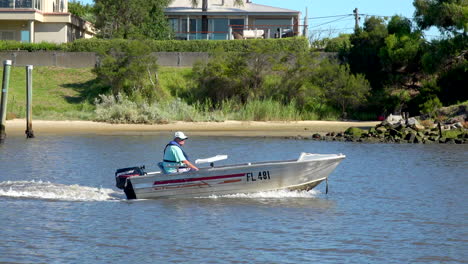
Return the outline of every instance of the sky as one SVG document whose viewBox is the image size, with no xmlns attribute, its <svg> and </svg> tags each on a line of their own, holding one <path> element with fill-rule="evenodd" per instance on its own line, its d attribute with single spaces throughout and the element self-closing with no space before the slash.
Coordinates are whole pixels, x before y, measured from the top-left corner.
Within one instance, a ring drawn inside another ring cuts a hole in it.
<svg viewBox="0 0 468 264">
<path fill-rule="evenodd" d="M 310 33 L 314 38 L 333 37 L 341 33 L 352 33 L 354 28 L 354 16 L 352 16 L 354 8 L 358 8 L 359 14 L 363 14 L 381 16 L 386 16 L 390 17 L 394 15 L 400 15 L 412 19 L 415 11 L 413 4 L 413 0 L 252 0 L 253 3 L 301 11 L 301 24 L 303 24 L 303 19 L 306 13 L 306 7 L 308 11 L 308 22 Z M 438 36 L 439 32 L 435 28 L 425 32 L 426 38 L 433 38 Z M 93 0 L 79 0 L 83 3 L 93 4 Z M 365 17 L 361 17 L 360 24 L 362 26 Z M 340 15 L 350 15 L 351 16 L 329 17 L 330 16 L 338 16 Z"/>
</svg>

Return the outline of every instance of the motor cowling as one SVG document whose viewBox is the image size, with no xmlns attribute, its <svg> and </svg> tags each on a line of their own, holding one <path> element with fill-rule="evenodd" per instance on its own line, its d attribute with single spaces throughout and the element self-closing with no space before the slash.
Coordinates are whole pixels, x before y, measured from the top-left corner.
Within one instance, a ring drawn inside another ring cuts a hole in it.
<svg viewBox="0 0 468 264">
<path fill-rule="evenodd" d="M 117 169 L 115 173 L 116 185 L 116 187 L 120 189 L 124 189 L 127 183 L 127 179 L 130 177 L 137 176 L 145 175 L 147 173 L 144 171 L 145 167 L 146 166 L 142 166 L 138 167 L 132 167 Z"/>
</svg>

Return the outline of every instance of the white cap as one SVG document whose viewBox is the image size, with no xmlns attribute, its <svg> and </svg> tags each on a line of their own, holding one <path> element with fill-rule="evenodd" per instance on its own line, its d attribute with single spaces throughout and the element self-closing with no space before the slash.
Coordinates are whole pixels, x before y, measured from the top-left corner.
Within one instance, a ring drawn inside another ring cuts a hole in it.
<svg viewBox="0 0 468 264">
<path fill-rule="evenodd" d="M 175 133 L 175 138 L 179 138 L 183 140 L 187 139 L 188 138 L 183 132 L 179 131 L 178 131 L 176 132 Z"/>
</svg>

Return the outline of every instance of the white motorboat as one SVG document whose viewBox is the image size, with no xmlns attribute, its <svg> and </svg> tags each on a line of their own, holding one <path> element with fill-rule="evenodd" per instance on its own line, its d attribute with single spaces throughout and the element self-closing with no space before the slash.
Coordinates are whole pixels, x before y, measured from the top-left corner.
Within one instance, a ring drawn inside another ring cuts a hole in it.
<svg viewBox="0 0 468 264">
<path fill-rule="evenodd" d="M 329 175 L 346 156 L 342 154 L 320 154 L 302 153 L 297 160 L 257 162 L 222 166 L 214 166 L 214 162 L 225 159 L 227 155 L 219 155 L 211 158 L 196 160 L 196 164 L 209 163 L 208 167 L 201 167 L 199 171 L 194 171 L 166 174 L 160 171 L 154 172 L 144 172 L 144 167 L 137 167 L 118 169 L 115 175 L 118 188 L 123 189 L 128 199 L 153 199 L 167 197 L 202 197 L 214 195 L 224 195 L 242 193 L 248 193 L 286 189 L 291 190 L 310 190 L 329 177 Z"/>
</svg>

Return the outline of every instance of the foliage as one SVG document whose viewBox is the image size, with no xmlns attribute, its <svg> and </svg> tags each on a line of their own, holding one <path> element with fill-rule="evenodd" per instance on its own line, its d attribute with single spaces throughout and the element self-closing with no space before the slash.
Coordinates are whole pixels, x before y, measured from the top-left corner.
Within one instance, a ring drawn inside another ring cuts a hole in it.
<svg viewBox="0 0 468 264">
<path fill-rule="evenodd" d="M 365 75 L 374 89 L 381 89 L 384 85 L 381 80 L 385 80 L 385 75 L 382 69 L 382 63 L 379 54 L 380 49 L 384 46 L 386 37 L 388 36 L 388 32 L 383 20 L 375 17 L 370 17 L 365 21 L 363 30 L 357 30 L 350 38 L 352 47 L 346 55 L 345 53 L 345 60 L 349 63 L 351 71 L 354 73 L 360 73 Z"/>
<path fill-rule="evenodd" d="M 326 42 L 325 52 L 348 52 L 351 47 L 350 36 L 350 34 L 341 34 L 337 37 L 331 39 Z"/>
<path fill-rule="evenodd" d="M 310 53 L 308 54 L 296 54 L 291 62 L 285 63 L 287 69 L 282 69 L 281 78 L 275 93 L 270 95 L 276 98 L 281 98 L 285 103 L 294 100 L 300 109 L 317 113 L 321 119 L 325 114 L 330 113 L 329 106 L 340 109 L 341 117 L 346 117 L 349 112 L 354 110 L 359 106 L 366 101 L 366 97 L 370 89 L 368 81 L 360 74 L 352 74 L 346 64 L 342 65 L 333 59 L 325 58 L 319 58 L 314 54 Z"/>
<path fill-rule="evenodd" d="M 412 25 L 413 27 L 411 20 L 407 18 L 401 16 L 395 15 L 390 20 L 387 26 L 388 32 L 390 35 L 393 34 L 400 36 L 408 35 L 412 33 Z"/>
<path fill-rule="evenodd" d="M 347 118 L 348 112 L 366 101 L 366 97 L 369 93 L 370 87 L 369 83 L 362 74 L 353 74 L 351 73 L 348 65 L 341 65 L 337 63 L 334 63 L 328 60 L 324 60 L 317 69 L 312 78 L 312 83 L 321 88 L 326 99 L 330 104 L 338 107 L 341 111 L 343 118 Z"/>
<path fill-rule="evenodd" d="M 415 0 L 413 3 L 416 9 L 415 16 L 415 20 L 422 29 L 427 29 L 432 26 L 436 26 L 442 31 L 449 32 L 453 34 L 459 34 L 461 30 L 465 36 L 468 30 L 468 1 L 464 0 Z"/>
<path fill-rule="evenodd" d="M 268 39 L 229 40 L 193 40 L 189 41 L 181 40 L 151 40 L 149 39 L 141 41 L 153 52 L 212 52 L 216 51 L 235 52 L 247 52 L 257 50 L 261 50 L 265 52 L 276 53 L 287 53 L 304 52 L 309 49 L 308 43 L 306 39 L 301 36 L 296 38 Z M 29 51 L 50 50 L 56 50 L 72 52 L 102 52 L 118 46 L 122 49 L 131 44 L 136 40 L 116 39 L 104 39 L 92 38 L 90 39 L 79 39 L 69 43 L 60 44 L 43 42 L 39 43 L 23 43 L 16 41 L 0 41 L 0 51 L 5 50 L 25 50 Z"/>
<path fill-rule="evenodd" d="M 435 117 L 435 114 L 438 109 L 442 107 L 442 103 L 440 101 L 437 97 L 433 97 L 433 98 L 425 102 L 424 104 L 420 105 L 421 111 L 421 113 L 429 115 L 431 117 Z"/>
<path fill-rule="evenodd" d="M 454 104 L 468 100 L 468 91 L 467 87 L 468 81 L 468 61 L 464 59 L 464 62 L 459 63 L 447 70 L 442 72 L 441 73 L 437 81 L 437 83 L 440 89 L 436 94 L 440 99 L 444 105 L 449 105 Z"/>
<path fill-rule="evenodd" d="M 117 46 L 101 53 L 101 60 L 94 70 L 100 83 L 104 86 L 108 87 L 114 96 L 120 93 L 130 96 L 134 99 L 139 99 L 152 101 L 162 94 L 159 86 L 157 74 L 158 66 L 156 57 L 144 43 L 138 41 L 134 41 L 125 46 Z"/>
<path fill-rule="evenodd" d="M 199 62 L 193 67 L 194 78 L 198 86 L 195 97 L 200 98 L 210 98 L 215 105 L 227 99 L 233 99 L 238 100 L 242 103 L 246 103 L 248 99 L 253 99 L 260 98 L 263 94 L 263 85 L 266 74 L 271 68 L 272 55 L 263 53 L 259 51 L 250 53 L 236 53 L 232 52 L 228 53 L 223 52 L 214 53 L 212 59 L 205 63 Z"/>
<path fill-rule="evenodd" d="M 238 40 L 219 40 L 215 41 L 211 40 L 193 40 L 189 41 L 181 40 L 145 40 L 145 44 L 154 52 L 213 52 L 217 51 L 234 52 L 246 52 L 254 50 L 262 50 L 265 52 L 296 52 L 308 50 L 308 41 L 304 38 L 284 38 L 282 39 L 260 39 Z M 95 52 L 101 49 L 108 49 L 109 47 L 122 46 L 128 45 L 132 41 L 120 39 L 105 40 L 101 39 L 80 39 L 69 44 L 67 50 L 70 51 L 80 51 Z"/>
<path fill-rule="evenodd" d="M 63 50 L 66 46 L 62 44 L 50 43 L 46 42 L 34 43 L 25 43 L 17 41 L 4 40 L 0 40 L 0 51 L 16 51 L 20 50 L 29 51 L 50 51 Z"/>
<path fill-rule="evenodd" d="M 93 6 L 89 4 L 84 4 L 80 2 L 82 1 L 73 0 L 68 3 L 68 10 L 70 13 L 75 15 L 83 19 L 92 23 L 95 23 L 96 19 L 94 15 L 94 11 Z"/>
<path fill-rule="evenodd" d="M 100 30 L 99 36 L 105 38 L 141 39 L 143 38 L 160 39 L 169 39 L 171 36 L 171 31 L 167 20 L 164 14 L 164 9 L 169 5 L 169 0 L 95 0 L 94 8 L 96 16 L 96 22 L 95 26 Z"/>
<path fill-rule="evenodd" d="M 436 73 L 440 71 L 446 70 L 452 66 L 464 61 L 466 61 L 468 52 L 467 48 L 468 46 L 468 37 L 462 35 L 458 35 L 452 38 L 446 38 L 442 39 L 434 40 L 425 48 L 425 52 L 422 57 L 421 61 L 423 69 L 426 73 L 432 74 Z"/>
<path fill-rule="evenodd" d="M 162 102 L 155 102 L 151 104 L 144 102 L 139 103 L 135 102 L 126 96 L 119 94 L 117 96 L 109 95 L 101 95 L 95 102 L 96 108 L 95 113 L 97 121 L 113 123 L 156 124 L 167 123 L 173 121 L 188 121 L 192 122 L 211 121 L 237 120 L 254 121 L 286 121 L 310 119 L 311 115 L 304 115 L 299 112 L 293 103 L 288 105 L 284 105 L 276 101 L 270 100 L 251 100 L 244 105 L 240 105 L 236 102 L 229 100 L 223 101 L 217 109 L 213 109 L 211 103 L 207 102 L 203 104 L 198 103 L 191 106 L 179 99 L 175 99 Z"/>
</svg>

